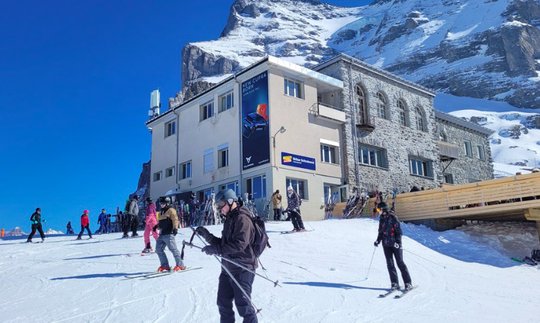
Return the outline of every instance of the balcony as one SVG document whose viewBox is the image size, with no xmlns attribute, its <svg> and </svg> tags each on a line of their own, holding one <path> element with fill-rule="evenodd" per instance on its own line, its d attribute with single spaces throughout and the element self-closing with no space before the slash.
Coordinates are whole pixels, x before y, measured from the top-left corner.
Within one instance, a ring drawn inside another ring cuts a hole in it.
<svg viewBox="0 0 540 323">
<path fill-rule="evenodd" d="M 375 118 L 371 116 L 366 116 L 360 115 L 357 120 L 356 126 L 359 131 L 370 132 L 372 132 L 375 128 Z"/>
<path fill-rule="evenodd" d="M 440 159 L 443 161 L 453 160 L 459 158 L 460 147 L 457 145 L 442 141 L 438 141 L 437 144 L 439 151 Z"/>
<path fill-rule="evenodd" d="M 313 105 L 312 109 L 316 116 L 324 118 L 341 124 L 345 123 L 346 119 L 346 115 L 343 111 L 324 103 L 318 102 Z"/>
</svg>

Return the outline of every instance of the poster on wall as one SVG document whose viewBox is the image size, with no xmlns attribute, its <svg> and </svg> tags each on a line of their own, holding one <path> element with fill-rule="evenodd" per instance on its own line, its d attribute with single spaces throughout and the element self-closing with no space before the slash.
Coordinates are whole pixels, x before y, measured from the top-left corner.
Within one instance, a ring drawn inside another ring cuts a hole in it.
<svg viewBox="0 0 540 323">
<path fill-rule="evenodd" d="M 269 163 L 270 159 L 269 111 L 268 88 L 268 76 L 266 71 L 242 83 L 241 99 L 242 115 L 242 148 L 243 170 Z"/>
<path fill-rule="evenodd" d="M 312 170 L 316 170 L 316 162 L 315 158 L 293 154 L 292 153 L 282 152 L 281 155 L 281 161 L 282 165 L 301 168 L 306 169 Z"/>
</svg>

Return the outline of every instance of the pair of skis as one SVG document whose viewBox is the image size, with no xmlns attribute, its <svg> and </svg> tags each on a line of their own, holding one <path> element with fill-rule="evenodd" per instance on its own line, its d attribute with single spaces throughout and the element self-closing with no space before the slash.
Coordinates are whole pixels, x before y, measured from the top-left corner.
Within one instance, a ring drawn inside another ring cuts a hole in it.
<svg viewBox="0 0 540 323">
<path fill-rule="evenodd" d="M 310 232 L 315 231 L 313 230 L 309 230 L 297 231 L 291 230 L 293 231 L 282 231 L 281 234 L 291 234 L 295 233 Z"/>
<path fill-rule="evenodd" d="M 407 294 L 412 290 L 416 288 L 418 286 L 414 286 L 414 287 L 407 289 L 402 290 L 396 289 L 391 289 L 384 293 L 379 295 L 378 297 L 380 298 L 384 298 L 393 294 L 397 292 L 399 292 L 399 294 L 395 294 L 393 299 L 397 299 L 401 298 Z"/>
<path fill-rule="evenodd" d="M 143 280 L 161 277 L 166 276 L 173 274 L 187 272 L 193 270 L 203 269 L 201 268 L 203 267 L 187 267 L 186 269 L 179 271 L 175 271 L 155 272 L 151 272 L 139 274 L 129 275 L 124 276 L 125 279 L 143 279 Z"/>
</svg>

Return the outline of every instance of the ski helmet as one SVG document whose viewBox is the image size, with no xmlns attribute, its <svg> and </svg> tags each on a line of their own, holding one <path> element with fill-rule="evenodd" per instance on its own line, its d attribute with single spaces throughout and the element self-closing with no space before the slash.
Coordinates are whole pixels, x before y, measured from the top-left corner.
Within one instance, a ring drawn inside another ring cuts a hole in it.
<svg viewBox="0 0 540 323">
<path fill-rule="evenodd" d="M 225 189 L 227 190 L 223 190 L 217 193 L 215 197 L 216 202 L 219 201 L 226 201 L 230 204 L 234 201 L 238 201 L 238 198 L 234 190 L 230 189 Z"/>
<path fill-rule="evenodd" d="M 168 205 L 172 202 L 171 201 L 170 197 L 160 197 L 159 201 L 161 205 L 162 204 Z"/>
</svg>

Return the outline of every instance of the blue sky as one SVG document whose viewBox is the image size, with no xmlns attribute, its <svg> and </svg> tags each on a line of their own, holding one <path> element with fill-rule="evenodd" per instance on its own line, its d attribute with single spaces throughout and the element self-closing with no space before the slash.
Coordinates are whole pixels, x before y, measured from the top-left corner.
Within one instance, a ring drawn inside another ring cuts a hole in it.
<svg viewBox="0 0 540 323">
<path fill-rule="evenodd" d="M 76 1 L 67 0 L 4 0 L 0 5 L 0 199 L 0 228 L 12 229 L 16 225 L 29 232 L 29 217 L 36 207 L 41 207 L 46 229 L 65 230 L 65 224 L 70 221 L 78 228 L 80 215 L 84 209 L 90 209 L 91 229 L 96 230 L 97 216 L 102 207 L 112 214 L 136 188 L 142 164 L 150 159 L 150 135 L 144 124 L 147 118 L 150 91 L 157 88 L 161 90 L 163 107 L 180 89 L 181 50 L 186 43 L 218 38 L 226 22 L 232 0 L 178 1 L 111 0 Z M 325 2 L 343 6 L 358 6 L 371 2 L 367 0 L 330 0 Z"/>
</svg>

